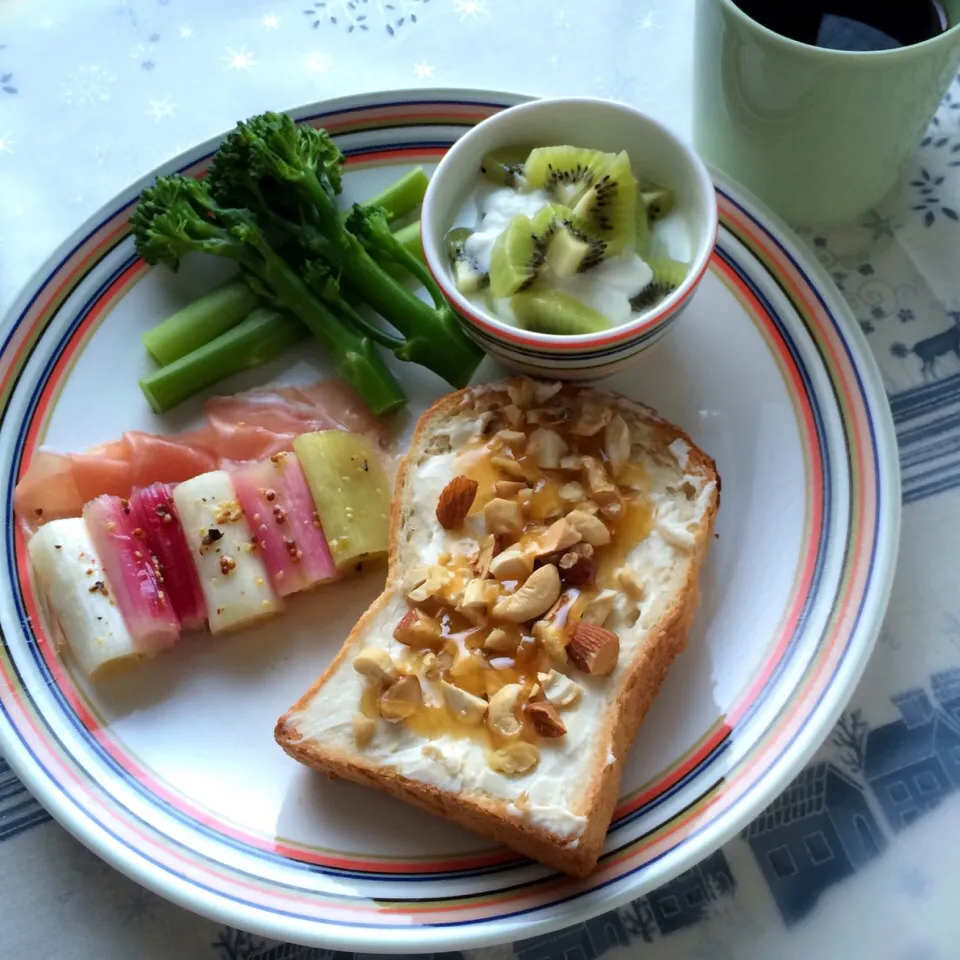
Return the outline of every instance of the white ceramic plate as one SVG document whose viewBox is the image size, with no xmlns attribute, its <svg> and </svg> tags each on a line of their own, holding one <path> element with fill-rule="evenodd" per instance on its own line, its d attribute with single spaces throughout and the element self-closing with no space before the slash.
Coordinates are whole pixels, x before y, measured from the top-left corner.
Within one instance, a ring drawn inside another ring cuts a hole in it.
<svg viewBox="0 0 960 960">
<path fill-rule="evenodd" d="M 675 665 L 632 750 L 602 863 L 590 880 L 572 882 L 441 821 L 356 786 L 328 782 L 288 759 L 272 741 L 274 721 L 318 675 L 379 585 L 372 576 L 293 601 L 285 618 L 234 638 L 190 640 L 117 683 L 92 686 L 53 654 L 12 519 L 11 487 L 40 442 L 73 452 L 131 429 L 176 430 L 198 416 L 200 403 L 162 420 L 151 415 L 136 386 L 148 362 L 138 338 L 148 327 L 218 279 L 207 263 L 193 262 L 177 277 L 137 261 L 125 221 L 145 181 L 123 192 L 53 256 L 21 296 L 3 327 L 0 502 L 6 511 L 0 607 L 4 644 L 0 658 L 0 746 L 11 764 L 52 815 L 101 856 L 142 883 L 180 904 L 230 924 L 277 938 L 354 950 L 435 951 L 516 939 L 582 920 L 658 886 L 720 845 L 778 794 L 830 729 L 868 658 L 888 598 L 899 524 L 899 483 L 893 431 L 879 377 L 852 316 L 813 259 L 734 186 L 718 177 L 721 226 L 717 255 L 699 294 L 669 335 L 610 385 L 657 408 L 716 458 L 724 485 L 716 539 L 702 576 L 703 599 L 688 649 Z M 466 128 L 518 98 L 459 90 L 365 96 L 301 109 L 296 115 L 329 127 L 349 157 L 348 198 L 367 197 L 415 162 L 430 166 Z M 227 386 L 230 392 L 267 381 L 306 382 L 328 374 L 324 359 L 311 347 Z M 413 416 L 444 389 L 429 373 L 403 368 Z M 159 170 L 196 168 L 216 146 L 211 141 Z M 488 361 L 479 379 L 499 375 Z"/>
</svg>

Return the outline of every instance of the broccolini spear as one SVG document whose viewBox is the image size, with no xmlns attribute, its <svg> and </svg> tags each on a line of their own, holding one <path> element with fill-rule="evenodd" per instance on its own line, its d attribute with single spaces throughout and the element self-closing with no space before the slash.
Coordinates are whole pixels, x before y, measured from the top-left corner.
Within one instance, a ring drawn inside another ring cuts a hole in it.
<svg viewBox="0 0 960 960">
<path fill-rule="evenodd" d="M 363 295 L 363 300 L 404 336 L 403 343 L 393 350 L 398 357 L 428 367 L 456 387 L 466 386 L 482 357 L 482 352 L 470 341 L 424 265 L 398 242 L 382 236 L 388 218 L 383 211 L 366 208 L 352 211 L 345 224 L 335 198 L 340 191 L 343 156 L 326 131 L 298 125 L 286 114 L 266 113 L 238 124 L 210 163 L 207 180 L 214 197 L 224 205 L 250 208 L 264 224 L 275 225 L 297 241 L 311 258 L 323 261 L 338 278 Z M 402 266 L 427 286 L 434 306 L 424 302 L 374 260 L 371 251 Z"/>
<path fill-rule="evenodd" d="M 246 272 L 256 291 L 276 307 L 300 319 L 330 354 L 338 373 L 354 387 L 377 416 L 396 409 L 406 402 L 404 394 L 368 338 L 334 314 L 270 245 L 254 215 L 249 210 L 222 207 L 213 199 L 205 183 L 178 175 L 162 176 L 143 193 L 132 219 L 137 253 L 150 264 L 163 263 L 175 271 L 186 254 L 197 252 L 222 256 L 237 262 Z"/>
</svg>

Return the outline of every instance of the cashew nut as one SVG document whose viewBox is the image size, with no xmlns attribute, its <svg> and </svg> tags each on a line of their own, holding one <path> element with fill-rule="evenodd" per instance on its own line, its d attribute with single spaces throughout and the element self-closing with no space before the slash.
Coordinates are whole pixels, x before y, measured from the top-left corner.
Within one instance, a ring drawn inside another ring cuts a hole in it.
<svg viewBox="0 0 960 960">
<path fill-rule="evenodd" d="M 408 718 L 422 705 L 423 701 L 421 688 L 418 679 L 411 675 L 404 675 L 397 680 L 380 696 L 379 709 L 381 717 L 391 723 L 395 723 Z"/>
<path fill-rule="evenodd" d="M 493 498 L 484 506 L 484 518 L 488 533 L 516 536 L 521 532 L 523 525 L 523 519 L 520 507 L 516 502 L 500 498 Z"/>
<path fill-rule="evenodd" d="M 572 481 L 562 485 L 558 491 L 558 496 L 563 500 L 569 502 L 578 502 L 586 499 L 586 493 L 583 487 L 579 482 Z"/>
<path fill-rule="evenodd" d="M 389 654 L 384 649 L 373 647 L 365 647 L 353 660 L 353 666 L 356 671 L 368 679 L 383 684 L 392 682 L 397 676 L 397 670 Z"/>
<path fill-rule="evenodd" d="M 497 447 L 508 447 L 512 450 L 524 444 L 527 438 L 525 433 L 521 431 L 509 429 L 504 429 L 497 432 L 494 436 L 494 442 Z"/>
<path fill-rule="evenodd" d="M 479 625 L 484 622 L 488 608 L 496 596 L 495 585 L 479 578 L 473 578 L 467 582 L 463 590 L 459 608 L 460 612 L 472 622 Z"/>
<path fill-rule="evenodd" d="M 467 724 L 479 724 L 487 710 L 487 702 L 483 699 L 441 679 L 441 687 L 446 705 L 457 719 Z"/>
<path fill-rule="evenodd" d="M 487 636 L 484 641 L 483 649 L 488 652 L 502 654 L 515 654 L 520 641 L 519 634 L 497 626 Z"/>
<path fill-rule="evenodd" d="M 513 404 L 520 408 L 528 407 L 534 398 L 534 386 L 533 382 L 526 378 L 518 378 L 507 383 L 507 392 Z"/>
<path fill-rule="evenodd" d="M 622 416 L 616 414 L 605 428 L 604 437 L 604 451 L 615 472 L 630 459 L 630 453 L 631 445 L 629 429 Z"/>
<path fill-rule="evenodd" d="M 581 509 L 577 509 L 570 512 L 566 517 L 567 522 L 574 527 L 584 541 L 595 547 L 609 544 L 611 540 L 610 532 L 599 518 Z"/>
<path fill-rule="evenodd" d="M 508 744 L 492 753 L 489 758 L 489 764 L 494 771 L 510 776 L 528 772 L 536 766 L 539 760 L 539 749 L 534 745 L 524 741 Z"/>
<path fill-rule="evenodd" d="M 550 609 L 559 597 L 561 590 L 560 576 L 554 564 L 546 564 L 533 572 L 526 581 L 515 593 L 499 598 L 492 609 L 495 618 L 521 623 L 535 619 Z"/>
<path fill-rule="evenodd" d="M 516 737 L 522 730 L 522 723 L 516 718 L 516 712 L 523 689 L 520 683 L 508 683 L 502 687 L 490 698 L 487 718 L 488 724 L 493 731 L 505 737 Z"/>
<path fill-rule="evenodd" d="M 527 579 L 533 570 L 534 558 L 518 548 L 508 548 L 492 559 L 489 568 L 490 573 L 497 581 L 523 581 Z"/>
<path fill-rule="evenodd" d="M 558 394 L 562 388 L 562 381 L 554 381 L 552 382 L 535 382 L 533 387 L 534 399 L 539 404 L 543 404 Z"/>
<path fill-rule="evenodd" d="M 538 428 L 531 434 L 527 452 L 534 456 L 538 466 L 542 469 L 559 469 L 561 458 L 567 453 L 568 447 L 563 438 L 554 430 L 543 428 Z"/>
<path fill-rule="evenodd" d="M 566 647 L 567 638 L 562 628 L 548 620 L 541 620 L 534 623 L 533 634 L 550 659 L 559 664 L 565 664 L 567 660 Z"/>
<path fill-rule="evenodd" d="M 574 681 L 565 675 L 552 669 L 547 673 L 539 673 L 538 677 L 546 699 L 556 706 L 561 707 L 569 706 L 576 702 L 581 694 L 581 687 Z"/>
<path fill-rule="evenodd" d="M 537 539 L 535 543 L 536 555 L 541 557 L 567 550 L 582 540 L 582 535 L 565 517 L 557 520 L 541 535 Z"/>
<path fill-rule="evenodd" d="M 492 466 L 499 470 L 516 479 L 526 480 L 526 473 L 522 464 L 518 461 L 512 458 L 500 455 L 491 456 L 490 462 Z"/>
<path fill-rule="evenodd" d="M 368 745 L 372 739 L 376 729 L 376 721 L 368 717 L 361 713 L 355 713 L 353 717 L 352 724 L 355 743 L 358 748 L 362 748 Z"/>
<path fill-rule="evenodd" d="M 592 498 L 599 503 L 606 503 L 617 499 L 617 488 L 609 479 L 602 463 L 592 457 L 584 457 L 584 464 L 587 474 L 587 485 Z"/>
<path fill-rule="evenodd" d="M 577 436 L 589 437 L 594 436 L 604 429 L 611 420 L 612 412 L 609 407 L 602 407 L 591 404 L 585 406 L 580 416 L 572 428 L 572 433 Z"/>
<path fill-rule="evenodd" d="M 603 626 L 613 609 L 617 596 L 616 591 L 604 589 L 588 603 L 581 617 L 581 621 Z"/>
</svg>

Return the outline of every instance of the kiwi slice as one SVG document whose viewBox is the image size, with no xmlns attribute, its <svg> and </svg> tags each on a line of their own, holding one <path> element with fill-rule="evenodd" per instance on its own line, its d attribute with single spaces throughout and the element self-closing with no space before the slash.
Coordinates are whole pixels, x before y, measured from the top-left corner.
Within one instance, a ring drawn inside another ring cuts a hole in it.
<svg viewBox="0 0 960 960">
<path fill-rule="evenodd" d="M 654 185 L 649 186 L 645 185 L 641 192 L 651 223 L 663 218 L 675 208 L 676 196 L 672 190 Z"/>
<path fill-rule="evenodd" d="M 642 192 L 637 194 L 636 215 L 635 242 L 635 252 L 644 259 L 649 251 L 652 233 L 652 227 L 647 206 Z"/>
<path fill-rule="evenodd" d="M 664 257 L 649 257 L 646 262 L 653 272 L 653 281 L 669 286 L 674 289 L 680 286 L 686 278 L 690 268 L 690 264 Z"/>
<path fill-rule="evenodd" d="M 451 262 L 455 285 L 460 292 L 466 295 L 474 294 L 488 284 L 489 278 L 487 274 L 482 271 L 476 261 L 467 255 L 465 248 L 465 242 L 472 232 L 467 228 L 460 227 L 449 230 L 445 237 L 445 243 Z"/>
<path fill-rule="evenodd" d="M 680 286 L 689 272 L 689 265 L 669 258 L 651 257 L 646 262 L 653 272 L 653 277 L 650 283 L 637 295 L 630 300 L 631 309 L 637 313 L 655 306 Z"/>
<path fill-rule="evenodd" d="M 605 316 L 570 295 L 557 291 L 533 289 L 514 295 L 509 302 L 520 327 L 531 331 L 559 335 L 572 335 L 594 333 L 609 329 L 610 323 Z"/>
<path fill-rule="evenodd" d="M 480 168 L 481 174 L 490 182 L 499 186 L 519 187 L 523 183 L 525 163 L 527 158 L 531 151 L 531 147 L 519 146 L 498 148 L 482 157 Z"/>
<path fill-rule="evenodd" d="M 613 161 L 615 155 L 595 150 L 570 146 L 539 147 L 531 151 L 524 166 L 524 175 L 527 185 L 532 188 L 544 188 L 561 204 L 572 207 L 587 191 L 606 167 Z"/>
<path fill-rule="evenodd" d="M 574 226 L 572 210 L 557 203 L 551 203 L 542 208 L 531 222 L 544 250 L 546 264 L 555 277 L 562 279 L 591 268 L 601 262 L 606 251 L 607 245 Z"/>
<path fill-rule="evenodd" d="M 529 286 L 535 279 L 544 262 L 545 252 L 540 233 L 529 218 L 523 215 L 516 215 L 497 238 L 491 251 L 490 274 L 490 283 L 493 296 L 497 298 L 507 297 Z"/>
<path fill-rule="evenodd" d="M 577 226 L 607 243 L 607 256 L 616 256 L 635 242 L 637 184 L 632 172 L 628 155 L 621 151 L 604 170 L 573 208 L 574 220 Z"/>
</svg>

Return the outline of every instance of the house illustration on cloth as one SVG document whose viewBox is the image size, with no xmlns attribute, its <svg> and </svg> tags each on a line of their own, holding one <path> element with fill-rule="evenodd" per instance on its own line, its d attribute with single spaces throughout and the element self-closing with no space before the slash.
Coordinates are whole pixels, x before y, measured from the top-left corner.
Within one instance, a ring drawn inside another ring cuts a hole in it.
<svg viewBox="0 0 960 960">
<path fill-rule="evenodd" d="M 732 894 L 736 885 L 731 869 L 722 851 L 716 851 L 698 864 L 652 892 L 625 910 L 637 908 L 652 920 L 643 938 L 650 941 L 654 927 L 663 936 L 704 920 L 709 902 Z M 554 933 L 528 939 L 514 945 L 517 960 L 594 960 L 610 950 L 631 944 L 631 929 L 620 913 L 614 911 Z"/>
<path fill-rule="evenodd" d="M 735 882 L 727 860 L 720 850 L 706 858 L 693 868 L 679 875 L 671 881 L 648 894 L 648 899 L 658 929 L 665 935 L 693 924 L 705 918 L 707 905 L 710 901 L 734 892 Z"/>
<path fill-rule="evenodd" d="M 960 710 L 960 669 L 933 675 L 931 682 L 936 697 L 943 709 L 936 709 L 927 693 L 918 687 L 891 698 L 901 715 L 899 719 L 870 731 L 865 742 L 864 776 L 873 791 L 886 819 L 895 832 L 903 829 L 924 813 L 936 807 L 945 796 L 960 785 L 960 726 L 954 718 Z"/>
<path fill-rule="evenodd" d="M 513 945 L 517 960 L 595 960 L 603 954 L 620 946 L 629 946 L 631 938 L 617 912 L 613 911 L 554 933 L 531 938 Z"/>
<path fill-rule="evenodd" d="M 832 763 L 819 763 L 805 769 L 769 807 L 743 831 L 742 835 L 749 843 L 784 920 L 788 924 L 796 922 L 810 911 L 825 889 L 851 875 L 885 849 L 886 841 L 859 785 Z"/>
</svg>

